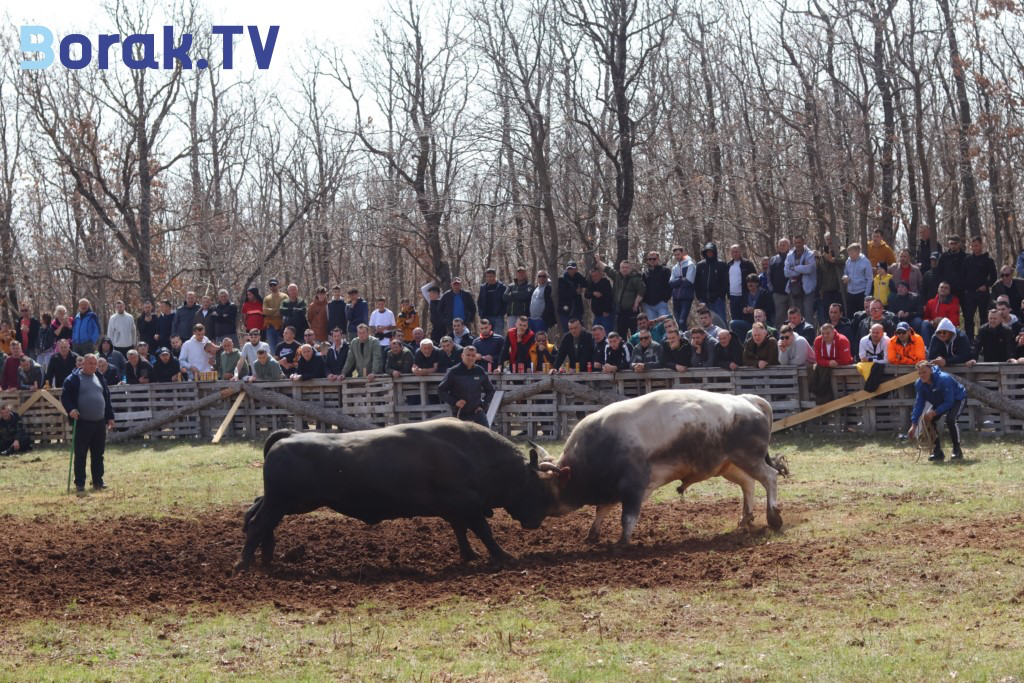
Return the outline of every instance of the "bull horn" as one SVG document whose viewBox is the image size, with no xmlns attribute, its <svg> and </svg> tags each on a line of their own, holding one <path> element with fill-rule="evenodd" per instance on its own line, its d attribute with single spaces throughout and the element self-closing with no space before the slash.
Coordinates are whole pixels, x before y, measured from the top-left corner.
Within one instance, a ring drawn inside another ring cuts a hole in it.
<svg viewBox="0 0 1024 683">
<path fill-rule="evenodd" d="M 538 470 L 544 472 L 560 472 L 560 468 L 554 463 L 550 461 L 545 461 L 540 463 Z"/>
<path fill-rule="evenodd" d="M 544 448 L 533 441 L 528 439 L 528 442 L 532 448 L 534 448 L 540 455 L 542 460 L 547 461 L 552 461 L 555 459 Z"/>
</svg>

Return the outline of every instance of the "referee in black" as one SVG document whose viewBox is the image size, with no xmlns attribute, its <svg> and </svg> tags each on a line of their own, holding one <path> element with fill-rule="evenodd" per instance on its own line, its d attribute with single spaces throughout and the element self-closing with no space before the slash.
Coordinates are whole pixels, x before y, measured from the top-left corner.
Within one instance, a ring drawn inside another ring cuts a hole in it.
<svg viewBox="0 0 1024 683">
<path fill-rule="evenodd" d="M 87 454 L 91 453 L 91 465 L 92 485 L 95 490 L 103 490 L 107 488 L 104 482 L 104 456 L 106 431 L 114 428 L 114 414 L 106 381 L 97 371 L 98 357 L 94 354 L 88 354 L 84 357 L 82 369 L 73 371 L 64 381 L 61 401 L 70 418 L 74 421 L 74 477 L 77 493 L 84 494 L 86 481 L 85 468 Z"/>
<path fill-rule="evenodd" d="M 438 386 L 438 392 L 441 399 L 448 404 L 454 416 L 465 421 L 472 421 L 489 428 L 486 416 L 486 412 L 495 392 L 494 388 L 486 372 L 477 363 L 477 349 L 472 346 L 467 346 L 462 350 L 461 363 L 449 369 Z"/>
</svg>

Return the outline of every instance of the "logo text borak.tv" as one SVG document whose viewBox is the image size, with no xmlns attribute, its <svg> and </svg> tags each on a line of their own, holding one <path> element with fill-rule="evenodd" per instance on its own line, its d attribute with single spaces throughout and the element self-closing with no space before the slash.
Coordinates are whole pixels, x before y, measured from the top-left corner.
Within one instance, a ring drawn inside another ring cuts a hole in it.
<svg viewBox="0 0 1024 683">
<path fill-rule="evenodd" d="M 20 62 L 20 68 L 31 70 L 46 69 L 58 61 L 67 69 L 82 69 L 92 64 L 94 52 L 98 69 L 109 69 L 112 59 L 116 62 L 118 55 L 123 64 L 132 69 L 174 69 L 176 61 L 185 69 L 205 69 L 210 65 L 206 56 L 195 56 L 188 54 L 193 44 L 193 33 L 181 33 L 179 41 L 175 41 L 174 26 L 163 26 L 161 35 L 147 34 L 133 34 L 123 37 L 119 34 L 100 34 L 95 44 L 88 36 L 78 33 L 68 34 L 60 40 L 55 52 L 55 38 L 52 30 L 44 26 L 20 26 L 20 51 L 29 55 L 37 56 Z M 214 25 L 210 33 L 221 38 L 221 67 L 228 70 L 234 67 L 234 37 L 247 34 L 258 69 L 264 70 L 270 67 L 280 27 L 276 25 L 270 26 L 264 40 L 258 26 L 226 25 Z M 162 61 L 157 59 L 157 44 L 159 38 L 162 46 Z"/>
</svg>

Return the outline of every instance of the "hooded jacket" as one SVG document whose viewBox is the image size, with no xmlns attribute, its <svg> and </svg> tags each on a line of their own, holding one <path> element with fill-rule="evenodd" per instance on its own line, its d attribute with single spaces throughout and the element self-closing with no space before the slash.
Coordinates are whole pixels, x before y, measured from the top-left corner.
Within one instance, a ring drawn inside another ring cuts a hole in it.
<svg viewBox="0 0 1024 683">
<path fill-rule="evenodd" d="M 965 387 L 959 383 L 951 376 L 937 367 L 933 367 L 931 383 L 926 383 L 919 379 L 915 382 L 916 400 L 911 416 L 911 423 L 916 425 L 924 411 L 925 402 L 930 402 L 934 411 L 939 417 L 951 409 L 956 401 L 966 400 L 967 396 Z"/>
<path fill-rule="evenodd" d="M 978 295 L 983 295 L 990 292 L 991 288 L 998 278 L 995 263 L 987 252 L 976 255 L 971 253 L 964 258 L 964 288 L 965 294 Z M 980 286 L 988 287 L 985 293 L 977 291 Z"/>
<path fill-rule="evenodd" d="M 947 319 L 943 319 L 936 328 L 936 332 L 931 339 L 928 350 L 928 360 L 932 361 L 942 357 L 948 365 L 956 365 L 963 364 L 972 358 L 972 353 L 970 341 L 964 332 L 958 329 Z M 953 336 L 948 343 L 942 342 L 937 333 L 943 331 L 955 332 Z"/>
<path fill-rule="evenodd" d="M 725 298 L 728 292 L 728 265 L 718 259 L 718 252 L 717 245 L 712 242 L 708 242 L 702 251 L 704 259 L 697 264 L 695 283 L 695 292 L 696 298 L 706 303 Z"/>
<path fill-rule="evenodd" d="M 499 364 L 504 365 L 507 361 L 515 372 L 521 363 L 524 368 L 529 366 L 531 362 L 530 355 L 531 348 L 534 344 L 535 334 L 533 331 L 528 329 L 522 340 L 520 340 L 516 329 L 512 329 L 505 340 Z"/>
<path fill-rule="evenodd" d="M 965 291 L 965 266 L 966 254 L 962 249 L 955 253 L 951 251 L 943 252 L 939 259 L 935 270 L 936 284 L 947 281 L 950 285 L 951 292 L 954 296 L 961 297 Z"/>
<path fill-rule="evenodd" d="M 83 315 L 80 311 L 74 318 L 72 329 L 72 344 L 84 344 L 89 343 L 98 344 L 101 334 L 100 322 L 95 312 L 91 308 Z"/>
</svg>

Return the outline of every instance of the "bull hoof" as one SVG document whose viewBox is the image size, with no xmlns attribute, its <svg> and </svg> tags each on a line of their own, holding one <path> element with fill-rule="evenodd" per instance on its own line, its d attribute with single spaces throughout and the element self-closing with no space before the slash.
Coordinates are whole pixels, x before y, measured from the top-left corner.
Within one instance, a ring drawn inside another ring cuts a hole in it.
<svg viewBox="0 0 1024 683">
<path fill-rule="evenodd" d="M 681 496 L 685 493 L 687 487 L 683 484 L 681 484 L 676 488 L 677 493 Z"/>
<path fill-rule="evenodd" d="M 460 553 L 460 560 L 462 564 L 467 564 L 479 558 L 478 554 L 473 551 L 466 553 Z"/>
<path fill-rule="evenodd" d="M 233 568 L 236 573 L 241 573 L 247 571 L 249 568 L 249 562 L 243 559 L 236 562 Z"/>
<path fill-rule="evenodd" d="M 492 554 L 489 559 L 490 564 L 495 565 L 501 565 L 514 563 L 516 559 L 515 557 L 505 552 L 494 554 Z"/>
<path fill-rule="evenodd" d="M 592 545 L 600 543 L 600 534 L 592 531 L 587 534 L 585 541 Z"/>
<path fill-rule="evenodd" d="M 610 552 L 612 555 L 619 556 L 625 553 L 629 550 L 630 546 L 629 542 L 627 542 L 620 540 L 613 544 L 610 549 Z"/>
<path fill-rule="evenodd" d="M 768 526 L 775 531 L 779 531 L 783 526 L 783 520 L 777 508 L 769 511 L 767 517 Z"/>
<path fill-rule="evenodd" d="M 743 532 L 748 533 L 753 530 L 753 515 L 744 515 L 741 519 L 738 524 L 738 530 Z"/>
</svg>

